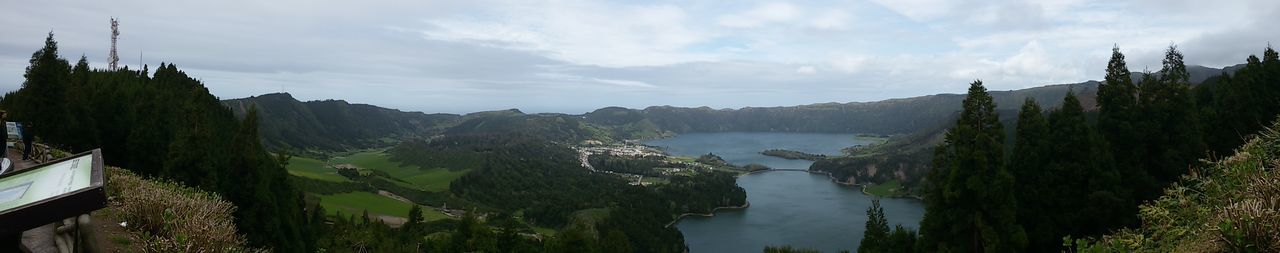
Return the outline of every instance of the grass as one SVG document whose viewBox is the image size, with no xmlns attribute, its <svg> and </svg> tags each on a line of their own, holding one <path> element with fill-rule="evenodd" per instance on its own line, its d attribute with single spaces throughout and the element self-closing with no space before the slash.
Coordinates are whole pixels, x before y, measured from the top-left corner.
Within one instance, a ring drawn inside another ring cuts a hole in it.
<svg viewBox="0 0 1280 253">
<path fill-rule="evenodd" d="M 286 168 L 289 173 L 293 175 L 320 180 L 336 182 L 346 182 L 350 181 L 349 179 L 340 175 L 336 174 L 336 170 L 330 168 L 322 161 L 310 158 L 294 156 L 290 158 L 289 162 Z"/>
<path fill-rule="evenodd" d="M 421 169 L 416 166 L 406 166 L 390 160 L 390 155 L 381 150 L 375 150 L 350 154 L 347 156 L 334 158 L 331 163 L 338 164 L 351 164 L 361 168 L 385 172 L 389 175 L 400 181 L 407 182 L 406 186 L 421 190 L 435 192 L 447 190 L 450 182 L 457 179 L 469 172 L 469 170 L 453 171 L 443 168 Z"/>
<path fill-rule="evenodd" d="M 119 245 L 130 245 L 132 242 L 128 237 L 121 235 L 112 235 L 109 240 Z"/>
<path fill-rule="evenodd" d="M 881 144 L 886 142 L 890 139 L 886 137 L 874 136 L 864 135 L 854 136 L 855 141 L 856 140 L 868 141 L 873 142 L 865 145 L 874 145 Z"/>
<path fill-rule="evenodd" d="M 413 204 L 403 202 L 389 197 L 367 192 L 352 192 L 332 195 L 319 195 L 321 205 L 329 215 L 334 215 L 340 211 L 345 215 L 359 215 L 367 209 L 372 216 L 374 214 L 406 218 L 408 213 Z M 423 207 L 423 216 L 425 220 L 430 221 L 450 218 L 442 213 L 433 210 L 428 207 Z"/>
<path fill-rule="evenodd" d="M 868 185 L 864 188 L 864 192 L 871 195 L 881 197 L 890 197 L 899 196 L 905 194 L 895 191 L 901 188 L 900 182 L 896 180 L 891 180 L 881 184 L 874 184 Z"/>
</svg>

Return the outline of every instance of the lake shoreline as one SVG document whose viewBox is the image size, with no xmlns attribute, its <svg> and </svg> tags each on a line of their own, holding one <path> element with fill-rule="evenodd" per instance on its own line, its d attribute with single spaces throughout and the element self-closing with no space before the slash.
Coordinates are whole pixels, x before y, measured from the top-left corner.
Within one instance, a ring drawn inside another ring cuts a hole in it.
<svg viewBox="0 0 1280 253">
<path fill-rule="evenodd" d="M 725 206 L 717 207 L 713 208 L 710 212 L 706 213 L 683 213 L 667 224 L 663 227 L 670 227 L 676 224 L 684 218 L 690 216 L 710 217 L 714 217 L 716 212 L 723 210 L 737 210 L 744 209 L 750 206 L 750 202 L 746 201 L 743 205 L 737 206 Z"/>
<path fill-rule="evenodd" d="M 801 171 L 813 174 L 822 174 L 827 176 L 830 182 L 845 186 L 856 186 L 860 187 L 860 191 L 865 195 L 880 198 L 892 198 L 915 199 L 923 201 L 923 197 L 914 195 L 877 196 L 866 191 L 867 184 L 852 183 L 840 180 L 834 177 L 834 175 L 829 172 L 823 171 L 801 170 L 797 169 L 771 169 L 769 170 L 764 170 L 748 172 L 740 175 L 749 175 L 766 172 L 787 171 Z"/>
</svg>

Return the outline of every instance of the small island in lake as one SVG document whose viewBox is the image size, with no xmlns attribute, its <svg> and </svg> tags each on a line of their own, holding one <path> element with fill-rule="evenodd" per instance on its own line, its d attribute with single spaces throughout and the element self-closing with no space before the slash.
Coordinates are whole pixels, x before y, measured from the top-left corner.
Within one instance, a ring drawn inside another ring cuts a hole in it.
<svg viewBox="0 0 1280 253">
<path fill-rule="evenodd" d="M 826 155 L 818 154 L 813 154 L 790 150 L 776 149 L 771 149 L 760 152 L 763 155 L 772 156 L 786 159 L 791 160 L 797 160 L 799 159 L 815 161 L 826 158 L 828 157 Z"/>
</svg>

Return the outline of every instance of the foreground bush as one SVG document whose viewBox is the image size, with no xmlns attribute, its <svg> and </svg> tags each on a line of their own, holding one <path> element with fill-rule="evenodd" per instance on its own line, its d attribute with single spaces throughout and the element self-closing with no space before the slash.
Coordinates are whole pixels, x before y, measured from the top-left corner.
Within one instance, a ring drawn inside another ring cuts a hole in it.
<svg viewBox="0 0 1280 253">
<path fill-rule="evenodd" d="M 245 237 L 237 233 L 232 214 L 236 207 L 216 194 L 202 191 L 171 182 L 145 179 L 126 170 L 109 166 L 106 170 L 109 205 L 120 220 L 127 222 L 127 227 L 136 241 L 142 242 L 143 250 L 149 252 L 248 252 L 261 250 L 247 248 Z"/>
</svg>

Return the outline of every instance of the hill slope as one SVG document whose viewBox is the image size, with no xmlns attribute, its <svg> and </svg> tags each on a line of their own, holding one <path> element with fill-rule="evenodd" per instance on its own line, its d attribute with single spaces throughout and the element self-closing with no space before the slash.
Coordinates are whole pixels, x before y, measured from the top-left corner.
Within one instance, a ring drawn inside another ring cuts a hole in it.
<svg viewBox="0 0 1280 253">
<path fill-rule="evenodd" d="M 256 106 L 261 116 L 260 130 L 265 146 L 275 149 L 334 151 L 384 146 L 404 137 L 424 137 L 439 134 L 474 134 L 507 133 L 543 134 L 549 139 L 570 141 L 593 138 L 634 139 L 659 138 L 678 133 L 701 132 L 825 132 L 848 133 L 904 134 L 933 129 L 946 122 L 959 106 L 963 94 L 941 94 L 870 102 L 828 103 L 778 107 L 749 107 L 737 109 L 690 108 L 667 106 L 654 106 L 643 109 L 605 107 L 583 115 L 551 113 L 527 114 L 515 109 L 472 113 L 464 115 L 408 112 L 362 104 L 351 104 L 341 100 L 331 100 L 300 102 L 286 93 L 274 93 L 254 97 L 226 100 L 222 102 L 241 117 L 250 106 Z M 1050 85 L 1016 90 L 991 92 L 1001 111 L 1015 111 L 1025 98 L 1034 98 L 1046 107 L 1056 107 L 1068 90 L 1076 93 L 1086 108 L 1093 108 L 1098 81 L 1087 81 L 1082 83 Z M 1191 66 L 1192 80 L 1198 82 L 1221 73 L 1224 69 Z M 1231 71 L 1240 67 L 1232 66 L 1224 70 Z"/>
<path fill-rule="evenodd" d="M 428 136 L 442 131 L 445 126 L 451 125 L 460 119 L 460 115 L 448 114 L 427 114 L 419 112 L 406 112 L 363 104 L 353 104 L 340 100 L 328 100 L 300 102 L 287 93 L 274 93 L 259 96 L 221 101 L 232 110 L 237 117 L 243 117 L 249 107 L 256 107 L 260 116 L 259 130 L 267 147 L 277 149 L 304 149 L 313 148 L 328 151 L 384 146 L 390 140 L 416 136 Z"/>
<path fill-rule="evenodd" d="M 587 121 L 605 128 L 644 131 L 637 136 L 662 136 L 666 131 L 677 133 L 702 132 L 816 132 L 845 133 L 905 134 L 933 128 L 944 123 L 959 107 L 964 95 L 954 94 L 938 94 L 926 96 L 869 102 L 827 103 L 780 107 L 750 107 L 738 109 L 713 109 L 708 107 L 688 108 L 665 106 L 653 106 L 641 110 L 612 107 L 603 108 L 585 115 Z M 1085 83 L 1052 85 L 1018 90 L 991 92 L 1002 110 L 1017 110 L 1016 106 L 1029 96 L 1043 102 L 1048 106 L 1056 106 L 1069 90 L 1076 93 L 1089 107 L 1094 105 L 1093 99 L 1098 83 L 1093 80 Z"/>
</svg>

